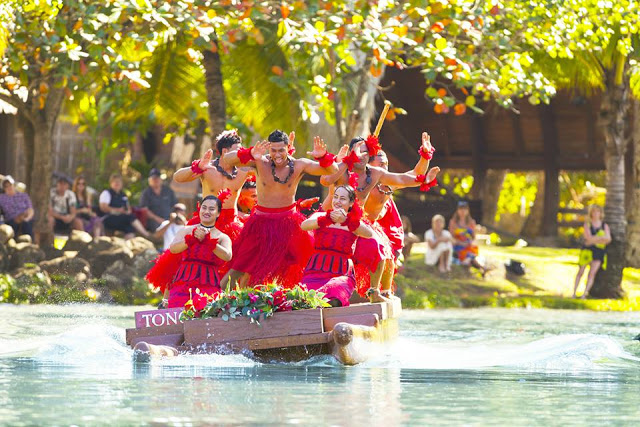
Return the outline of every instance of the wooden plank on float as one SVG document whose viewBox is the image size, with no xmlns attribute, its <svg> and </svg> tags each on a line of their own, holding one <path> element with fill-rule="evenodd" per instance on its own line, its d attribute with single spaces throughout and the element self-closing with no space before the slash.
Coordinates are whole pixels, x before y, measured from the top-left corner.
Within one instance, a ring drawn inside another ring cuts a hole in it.
<svg viewBox="0 0 640 427">
<path fill-rule="evenodd" d="M 202 343 L 211 343 L 215 344 L 249 340 L 323 333 L 322 312 L 321 308 L 278 313 L 260 322 L 261 326 L 250 322 L 249 318 L 241 317 L 224 322 L 221 318 L 199 319 L 184 322 L 185 345 L 196 345 Z"/>
<path fill-rule="evenodd" d="M 353 304 L 345 307 L 323 308 L 323 318 L 339 317 L 363 314 L 377 314 L 380 320 L 385 320 L 388 316 L 388 303 L 362 303 L 360 304 Z"/>
<path fill-rule="evenodd" d="M 178 334 L 183 335 L 183 323 L 178 323 L 180 324 L 151 327 L 139 328 L 126 329 L 126 344 L 131 345 L 132 340 L 135 338 L 147 337 L 162 336 Z"/>
</svg>

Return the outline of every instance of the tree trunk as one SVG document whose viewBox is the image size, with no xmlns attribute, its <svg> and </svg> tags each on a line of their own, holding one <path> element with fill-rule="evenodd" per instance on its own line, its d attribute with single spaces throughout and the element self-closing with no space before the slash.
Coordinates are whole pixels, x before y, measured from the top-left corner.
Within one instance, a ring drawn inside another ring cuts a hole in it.
<svg viewBox="0 0 640 427">
<path fill-rule="evenodd" d="M 611 232 L 612 242 L 607 246 L 608 261 L 606 270 L 600 269 L 590 292 L 590 296 L 601 298 L 619 298 L 623 296 L 623 291 L 621 286 L 622 274 L 625 264 L 625 247 L 626 227 L 625 204 L 625 153 L 627 144 L 625 139 L 626 121 L 629 104 L 629 83 L 627 78 L 621 84 L 614 84 L 614 72 L 608 71 L 606 88 L 603 94 L 599 115 L 599 124 L 602 128 L 605 139 L 605 161 L 607 173 L 606 186 L 605 221 L 609 226 Z"/>
<path fill-rule="evenodd" d="M 24 143 L 24 148 L 26 164 L 25 183 L 28 191 L 32 188 L 31 175 L 31 171 L 33 170 L 34 142 L 35 139 L 33 125 L 20 111 L 18 114 L 18 121 L 20 129 L 22 130 Z"/>
<path fill-rule="evenodd" d="M 34 146 L 33 157 L 33 164 L 36 166 L 30 170 L 31 180 L 31 185 L 29 192 L 35 212 L 34 230 L 37 242 L 42 246 L 47 246 L 53 244 L 53 233 L 49 228 L 47 218 L 51 185 L 52 165 L 53 126 L 45 121 L 38 120 L 33 126 L 33 142 Z"/>
<path fill-rule="evenodd" d="M 203 63 L 205 70 L 205 86 L 207 94 L 210 132 L 213 141 L 215 141 L 216 136 L 225 130 L 226 122 L 226 101 L 223 84 L 223 77 L 221 71 L 221 63 L 218 51 L 214 52 L 210 50 L 203 50 Z"/>
<path fill-rule="evenodd" d="M 628 220 L 626 256 L 626 265 L 630 267 L 640 268 L 640 101 L 635 99 L 633 114 L 634 119 L 632 140 L 633 142 L 633 181 L 631 195 L 631 207 L 628 213 Z"/>
</svg>

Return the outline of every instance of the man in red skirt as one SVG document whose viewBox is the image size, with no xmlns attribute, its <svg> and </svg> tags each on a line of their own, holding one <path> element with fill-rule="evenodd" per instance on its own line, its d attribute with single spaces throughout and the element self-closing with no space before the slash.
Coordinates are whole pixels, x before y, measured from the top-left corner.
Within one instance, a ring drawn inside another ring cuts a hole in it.
<svg viewBox="0 0 640 427">
<path fill-rule="evenodd" d="M 312 238 L 308 232 L 301 230 L 300 225 L 305 218 L 297 209 L 295 195 L 300 181 L 304 173 L 318 176 L 332 174 L 338 170 L 335 164 L 335 156 L 328 152 L 322 139 L 317 136 L 314 140 L 314 150 L 307 154 L 314 157 L 315 161 L 304 158 L 296 159 L 290 153 L 294 133 L 289 138 L 283 131 L 277 130 L 270 134 L 267 141 L 263 141 L 250 148 L 241 148 L 224 156 L 226 164 L 250 166 L 255 167 L 258 202 L 233 247 L 234 256 L 231 261 L 230 279 L 232 286 L 242 275 L 241 286 L 277 282 L 286 287 L 290 287 L 300 282 L 303 270 L 313 249 Z"/>
</svg>

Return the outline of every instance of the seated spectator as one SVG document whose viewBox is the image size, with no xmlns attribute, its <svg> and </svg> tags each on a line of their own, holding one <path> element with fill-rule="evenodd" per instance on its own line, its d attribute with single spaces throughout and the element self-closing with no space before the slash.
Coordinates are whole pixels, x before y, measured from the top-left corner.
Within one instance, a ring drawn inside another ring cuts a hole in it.
<svg viewBox="0 0 640 427">
<path fill-rule="evenodd" d="M 239 217 L 244 220 L 248 217 L 257 203 L 257 198 L 256 179 L 254 175 L 248 177 L 243 186 L 239 195 L 237 205 L 239 213 Z"/>
<path fill-rule="evenodd" d="M 2 184 L 3 194 L 0 194 L 0 209 L 4 217 L 4 222 L 12 227 L 16 237 L 20 235 L 27 234 L 33 239 L 33 224 L 34 210 L 29 196 L 25 193 L 16 191 L 14 179 L 9 174 L 3 178 Z"/>
<path fill-rule="evenodd" d="M 148 239 L 149 234 L 140 221 L 133 214 L 127 197 L 122 189 L 123 185 L 122 176 L 118 174 L 111 174 L 109 181 L 110 187 L 102 192 L 99 197 L 99 201 L 100 209 L 105 215 L 103 219 L 103 225 L 106 231 L 119 231 L 125 234 L 125 239 L 130 239 L 134 237 L 136 231 Z"/>
<path fill-rule="evenodd" d="M 181 203 L 176 203 L 173 208 L 168 220 L 163 221 L 155 231 L 153 237 L 156 239 L 163 238 L 163 250 L 167 250 L 173 241 L 177 232 L 186 225 L 187 221 L 186 216 L 186 206 Z"/>
<path fill-rule="evenodd" d="M 411 222 L 408 216 L 404 215 L 401 218 L 403 226 L 404 234 L 404 245 L 402 249 L 403 257 L 406 262 L 409 258 L 412 248 L 414 244 L 419 242 L 420 240 L 412 231 L 412 227 Z"/>
<path fill-rule="evenodd" d="M 177 203 L 177 199 L 173 191 L 167 186 L 163 185 L 163 181 L 159 169 L 153 168 L 150 172 L 148 179 L 149 187 L 144 190 L 140 199 L 140 207 L 147 209 L 146 213 L 147 217 L 146 226 L 147 230 L 155 232 L 160 224 L 169 218 L 173 206 Z"/>
<path fill-rule="evenodd" d="M 437 264 L 440 272 L 450 272 L 453 250 L 453 238 L 450 232 L 445 229 L 445 220 L 443 216 L 438 214 L 432 218 L 432 228 L 425 233 L 425 241 L 427 244 L 425 255 L 425 265 L 435 266 Z"/>
<path fill-rule="evenodd" d="M 48 215 L 48 221 L 50 229 L 56 234 L 70 234 L 72 228 L 78 229 L 82 229 L 80 224 L 76 221 L 76 204 L 77 202 L 75 194 L 69 188 L 69 181 L 64 177 L 57 178 L 55 188 L 51 188 Z"/>
<path fill-rule="evenodd" d="M 101 222 L 93 209 L 91 194 L 88 190 L 86 180 L 82 175 L 75 178 L 73 185 L 72 190 L 76 197 L 76 220 L 80 226 L 80 228 L 96 237 L 101 236 Z"/>
<path fill-rule="evenodd" d="M 457 209 L 450 221 L 449 226 L 449 230 L 453 237 L 454 262 L 464 265 L 470 265 L 480 270 L 483 276 L 486 274 L 487 270 L 478 260 L 478 247 L 474 244 L 476 223 L 470 215 L 468 202 L 464 201 L 458 201 Z"/>
</svg>

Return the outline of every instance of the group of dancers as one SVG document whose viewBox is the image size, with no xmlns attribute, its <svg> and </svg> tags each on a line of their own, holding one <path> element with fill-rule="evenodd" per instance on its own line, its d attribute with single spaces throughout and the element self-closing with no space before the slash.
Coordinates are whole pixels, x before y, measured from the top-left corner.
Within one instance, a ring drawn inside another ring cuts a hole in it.
<svg viewBox="0 0 640 427">
<path fill-rule="evenodd" d="M 203 197 L 199 209 L 185 227 L 177 234 L 168 251 L 159 257 L 146 279 L 162 290 L 168 307 L 183 307 L 194 293 L 212 295 L 231 285 L 244 287 L 276 282 L 286 288 L 301 284 L 324 293 L 332 306 L 347 306 L 354 289 L 372 302 L 382 302 L 392 297 L 392 282 L 403 241 L 402 221 L 391 196 L 396 189 L 419 186 L 424 192 L 437 184 L 438 166 L 428 170 L 434 150 L 427 132 L 423 133 L 419 160 L 414 169 L 403 173 L 389 173 L 387 157 L 375 136 L 354 138 L 335 155 L 330 154 L 322 138 L 314 138 L 313 151 L 307 153 L 312 159 L 294 157 L 294 133 L 288 134 L 276 129 L 267 139 L 247 148 L 242 146 L 242 139 L 236 131 L 225 131 L 215 139 L 219 157 L 214 159 L 212 150 L 174 174 L 174 179 L 179 182 L 201 179 Z M 320 176 L 320 183 L 328 188 L 328 195 L 317 211 L 306 218 L 295 197 L 298 186 L 304 174 Z M 248 217 L 238 212 L 238 198 L 247 181 L 255 178 L 257 203 Z"/>
</svg>

